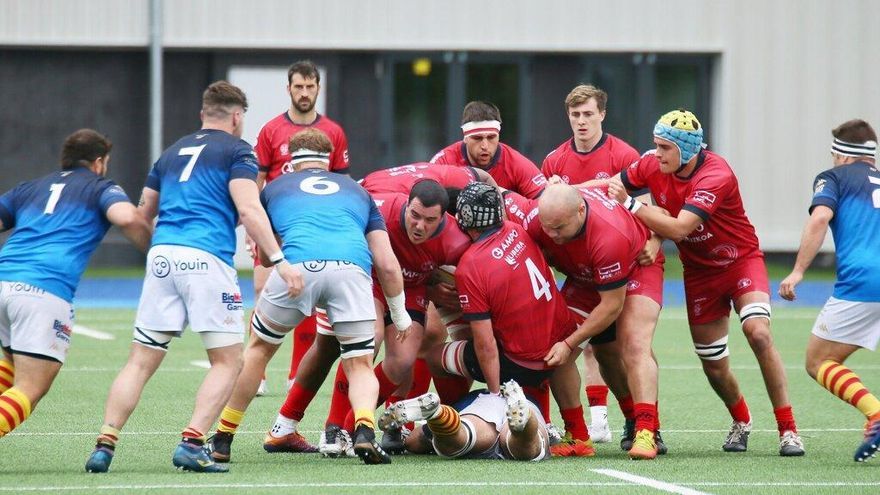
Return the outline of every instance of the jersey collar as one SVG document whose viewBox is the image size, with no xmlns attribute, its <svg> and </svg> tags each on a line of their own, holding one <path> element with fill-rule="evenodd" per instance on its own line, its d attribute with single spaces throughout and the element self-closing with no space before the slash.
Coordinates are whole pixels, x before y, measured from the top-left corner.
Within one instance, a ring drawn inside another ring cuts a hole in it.
<svg viewBox="0 0 880 495">
<path fill-rule="evenodd" d="M 316 117 L 311 123 L 307 124 L 297 124 L 293 122 L 289 114 L 289 108 L 283 114 L 288 122 L 293 125 L 305 127 L 310 127 L 314 126 L 321 120 L 322 116 L 320 113 L 316 113 Z"/>
<path fill-rule="evenodd" d="M 689 181 L 697 172 L 704 164 L 706 156 L 705 154 L 705 150 L 701 150 L 698 155 L 698 159 L 696 165 L 694 169 L 688 176 L 684 177 L 679 176 L 673 172 L 673 176 L 677 179 L 683 181 Z"/>
<path fill-rule="evenodd" d="M 582 152 L 578 151 L 576 146 L 574 137 L 571 137 L 570 144 L 572 151 L 579 155 L 585 156 L 590 154 L 596 151 L 604 145 L 607 140 L 608 134 L 603 131 L 601 138 L 591 150 L 586 152 Z"/>
</svg>

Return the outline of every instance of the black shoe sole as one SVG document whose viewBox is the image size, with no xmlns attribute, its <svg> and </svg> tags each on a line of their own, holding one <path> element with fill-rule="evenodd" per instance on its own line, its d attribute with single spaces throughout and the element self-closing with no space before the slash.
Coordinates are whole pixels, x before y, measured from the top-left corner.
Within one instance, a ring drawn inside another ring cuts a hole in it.
<svg viewBox="0 0 880 495">
<path fill-rule="evenodd" d="M 353 445 L 353 448 L 356 454 L 364 463 L 369 465 L 378 464 L 389 464 L 392 462 L 390 456 L 389 456 L 371 443 L 361 443 Z"/>
</svg>

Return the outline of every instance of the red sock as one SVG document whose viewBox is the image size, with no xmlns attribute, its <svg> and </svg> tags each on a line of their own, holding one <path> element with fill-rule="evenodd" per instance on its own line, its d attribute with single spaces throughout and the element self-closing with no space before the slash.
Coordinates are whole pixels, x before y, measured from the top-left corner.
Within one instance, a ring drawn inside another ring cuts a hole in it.
<svg viewBox="0 0 880 495">
<path fill-rule="evenodd" d="M 522 386 L 524 393 L 533 400 L 535 401 L 542 416 L 545 422 L 550 422 L 550 393 L 547 381 L 538 386 Z"/>
<path fill-rule="evenodd" d="M 376 406 L 381 404 L 395 392 L 399 385 L 390 380 L 383 370 L 383 363 L 380 362 L 374 369 L 374 373 L 379 383 L 379 393 Z"/>
<path fill-rule="evenodd" d="M 653 432 L 656 421 L 656 410 L 654 404 L 646 403 L 635 403 L 634 407 L 636 423 L 635 424 L 635 430 L 637 431 L 645 429 Z"/>
<path fill-rule="evenodd" d="M 305 410 L 316 395 L 317 391 L 309 390 L 302 386 L 298 382 L 294 382 L 289 391 L 286 399 L 280 410 L 280 414 L 288 418 L 298 421 L 303 419 Z"/>
<path fill-rule="evenodd" d="M 458 376 L 452 376 L 436 377 L 433 378 L 435 388 L 440 398 L 441 404 L 455 404 L 470 391 L 471 385 L 471 381 L 466 378 Z"/>
<path fill-rule="evenodd" d="M 790 405 L 775 409 L 774 408 L 774 413 L 777 423 L 779 434 L 781 435 L 786 431 L 791 431 L 797 434 L 797 428 L 793 414 L 792 407 Z"/>
<path fill-rule="evenodd" d="M 429 388 L 431 380 L 431 375 L 427 363 L 422 359 L 416 359 L 413 368 L 413 381 L 409 392 L 406 398 L 413 398 L 425 394 Z"/>
<path fill-rule="evenodd" d="M 332 425 L 342 426 L 348 413 L 351 409 L 351 407 L 348 395 L 349 384 L 341 363 L 337 367 L 337 371 L 332 393 L 330 407 L 325 425 L 325 427 Z"/>
<path fill-rule="evenodd" d="M 654 405 L 654 411 L 655 423 L 654 432 L 659 431 L 660 427 L 659 416 L 659 401 L 656 401 Z"/>
<path fill-rule="evenodd" d="M 299 365 L 303 357 L 311 346 L 315 339 L 316 333 L 316 320 L 315 316 L 310 316 L 301 322 L 293 331 L 293 348 L 289 373 L 289 379 L 294 379 Z"/>
<path fill-rule="evenodd" d="M 570 433 L 573 439 L 586 441 L 590 439 L 587 427 L 585 422 L 583 409 L 582 405 L 577 407 L 568 409 L 561 410 L 560 413 L 564 422 L 565 431 Z"/>
<path fill-rule="evenodd" d="M 633 400 L 631 395 L 628 395 L 623 398 L 618 398 L 619 406 L 626 420 L 627 419 L 635 419 L 634 406 Z"/>
<path fill-rule="evenodd" d="M 588 385 L 585 389 L 588 400 L 589 407 L 602 406 L 607 406 L 607 399 L 609 388 L 604 385 Z"/>
<path fill-rule="evenodd" d="M 747 405 L 743 396 L 741 396 L 734 405 L 728 407 L 728 408 L 733 419 L 738 422 L 749 423 L 751 420 L 749 409 Z"/>
</svg>

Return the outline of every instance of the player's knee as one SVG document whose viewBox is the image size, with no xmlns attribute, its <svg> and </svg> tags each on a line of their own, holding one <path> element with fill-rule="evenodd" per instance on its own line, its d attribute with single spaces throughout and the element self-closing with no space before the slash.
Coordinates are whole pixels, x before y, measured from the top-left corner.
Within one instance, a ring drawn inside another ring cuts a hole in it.
<svg viewBox="0 0 880 495">
<path fill-rule="evenodd" d="M 773 346 L 772 336 L 768 325 L 756 322 L 752 322 L 755 324 L 745 324 L 743 327 L 743 331 L 750 346 L 755 352 L 763 351 Z"/>
</svg>

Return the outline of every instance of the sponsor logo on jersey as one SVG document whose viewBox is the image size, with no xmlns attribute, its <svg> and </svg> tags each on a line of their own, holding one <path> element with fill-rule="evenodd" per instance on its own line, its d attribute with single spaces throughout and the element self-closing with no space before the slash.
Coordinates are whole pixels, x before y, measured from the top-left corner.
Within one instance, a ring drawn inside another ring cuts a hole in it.
<svg viewBox="0 0 880 495">
<path fill-rule="evenodd" d="M 640 287 L 640 283 L 636 280 L 630 280 L 627 284 L 627 291 L 632 291 L 637 289 Z"/>
<path fill-rule="evenodd" d="M 282 156 L 289 155 L 289 144 L 287 143 L 282 143 L 279 148 L 279 152 Z"/>
<path fill-rule="evenodd" d="M 56 338 L 65 342 L 69 343 L 72 330 L 70 326 L 64 323 L 59 320 L 54 320 L 53 327 L 56 334 Z"/>
<path fill-rule="evenodd" d="M 221 295 L 221 303 L 226 305 L 227 310 L 240 310 L 242 307 L 242 298 L 240 293 L 236 293 L 222 292 Z"/>
<path fill-rule="evenodd" d="M 618 262 L 614 263 L 614 264 L 603 267 L 598 268 L 600 280 L 606 280 L 613 277 L 621 272 L 621 264 Z"/>
<path fill-rule="evenodd" d="M 595 177 L 597 179 L 608 179 L 611 177 L 610 176 L 607 172 L 603 171 L 602 171 L 598 173 L 597 173 Z"/>
<path fill-rule="evenodd" d="M 660 193 L 658 200 L 660 204 L 666 204 L 667 202 L 667 197 L 665 193 Z"/>
<path fill-rule="evenodd" d="M 209 263 L 198 258 L 194 259 L 180 261 L 176 260 L 172 262 L 175 272 L 207 272 L 209 269 Z"/>
<path fill-rule="evenodd" d="M 459 297 L 459 303 L 462 305 L 468 305 L 469 303 L 469 299 L 467 295 L 465 294 L 460 294 Z"/>
<path fill-rule="evenodd" d="M 537 174 L 539 175 L 534 176 L 532 180 L 532 181 L 535 185 L 540 186 L 546 185 L 547 181 L 545 177 L 541 174 Z"/>
<path fill-rule="evenodd" d="M 345 149 L 343 152 L 343 159 L 344 163 L 348 164 L 349 162 L 349 153 L 348 149 Z"/>
<path fill-rule="evenodd" d="M 706 206 L 712 205 L 716 200 L 716 194 L 703 190 L 698 190 L 694 192 L 693 199 L 694 203 L 700 203 Z"/>
<path fill-rule="evenodd" d="M 694 235 L 687 236 L 684 238 L 684 242 L 694 243 L 703 242 L 709 240 L 715 236 L 710 232 L 705 232 L 705 226 L 701 222 L 691 234 L 697 233 Z"/>
<path fill-rule="evenodd" d="M 31 293 L 37 295 L 41 295 L 45 294 L 45 290 L 38 287 L 23 283 L 17 282 L 8 284 L 12 292 L 25 293 Z"/>
<path fill-rule="evenodd" d="M 160 255 L 154 257 L 151 264 L 151 270 L 152 274 L 158 278 L 164 278 L 170 273 L 172 264 L 170 262 L 166 257 Z"/>
<path fill-rule="evenodd" d="M 726 266 L 734 262 L 738 257 L 738 249 L 733 244 L 723 244 L 714 248 L 711 253 L 714 258 L 713 262 L 717 265 L 722 266 Z"/>
<path fill-rule="evenodd" d="M 326 266 L 326 261 L 306 261 L 301 263 L 306 270 L 316 273 L 322 271 Z"/>
<path fill-rule="evenodd" d="M 583 195 L 599 202 L 608 210 L 612 210 L 620 204 L 614 199 L 610 198 L 603 190 L 595 188 L 590 188 L 588 189 L 580 189 Z"/>
<path fill-rule="evenodd" d="M 814 187 L 814 195 L 822 192 L 824 189 L 826 183 L 826 179 L 818 179 L 815 184 Z"/>
<path fill-rule="evenodd" d="M 567 184 L 570 184 L 570 178 L 568 175 L 564 175 L 560 178 Z"/>
<path fill-rule="evenodd" d="M 743 289 L 748 287 L 752 285 L 752 280 L 748 278 L 743 278 L 738 281 L 737 285 L 739 289 Z"/>
</svg>

